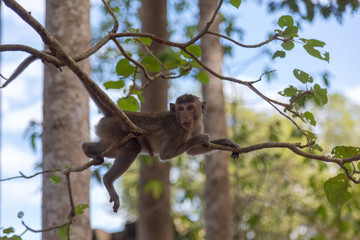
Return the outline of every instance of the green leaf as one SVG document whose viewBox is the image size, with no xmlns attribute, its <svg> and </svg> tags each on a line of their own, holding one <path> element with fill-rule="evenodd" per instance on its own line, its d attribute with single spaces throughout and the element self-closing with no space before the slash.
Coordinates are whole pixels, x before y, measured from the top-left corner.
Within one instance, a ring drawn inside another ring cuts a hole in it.
<svg viewBox="0 0 360 240">
<path fill-rule="evenodd" d="M 306 41 L 306 44 L 312 47 L 324 47 L 326 45 L 325 42 L 319 41 L 321 40 L 314 39 L 310 39 Z"/>
<path fill-rule="evenodd" d="M 146 183 L 144 187 L 144 192 L 147 193 L 151 193 L 154 199 L 157 200 L 159 199 L 164 191 L 164 186 L 162 182 L 158 180 L 151 180 L 147 182 Z"/>
<path fill-rule="evenodd" d="M 17 217 L 21 219 L 22 218 L 24 217 L 24 213 L 25 212 L 22 211 L 18 212 Z"/>
<path fill-rule="evenodd" d="M 318 50 L 313 47 L 315 46 L 308 44 L 306 44 L 303 46 L 304 48 L 307 52 L 309 54 L 312 56 L 328 62 L 329 62 L 329 53 L 327 52 L 322 53 Z"/>
<path fill-rule="evenodd" d="M 201 48 L 197 45 L 191 45 L 187 47 L 186 48 L 186 49 L 197 57 L 200 57 L 201 55 Z M 190 57 L 189 55 L 185 53 L 188 56 L 183 55 L 187 58 L 191 58 Z"/>
<path fill-rule="evenodd" d="M 286 54 L 285 51 L 276 51 L 273 55 L 272 59 L 274 59 L 278 57 L 283 58 L 285 58 Z"/>
<path fill-rule="evenodd" d="M 110 89 L 120 89 L 124 87 L 125 85 L 124 81 L 122 80 L 118 80 L 120 81 L 110 81 L 106 82 L 103 84 L 104 86 L 107 90 Z"/>
<path fill-rule="evenodd" d="M 141 37 L 140 40 L 142 43 L 148 46 L 150 46 L 152 42 L 152 39 L 144 37 Z"/>
<path fill-rule="evenodd" d="M 102 179 L 100 173 L 98 169 L 95 169 L 92 173 L 92 175 L 94 175 L 96 179 L 98 182 L 98 183 L 102 183 Z"/>
<path fill-rule="evenodd" d="M 196 76 L 197 79 L 203 84 L 208 84 L 209 82 L 209 77 L 207 73 L 208 72 L 202 71 L 200 71 Z"/>
<path fill-rule="evenodd" d="M 309 141 L 314 142 L 315 142 L 317 138 L 316 134 L 313 133 L 313 132 L 305 130 L 302 130 L 302 134 L 303 132 L 309 140 Z"/>
<path fill-rule="evenodd" d="M 175 51 L 170 48 L 169 48 L 164 51 L 161 51 L 157 56 L 158 59 L 164 64 L 165 64 L 168 69 L 173 69 L 178 67 L 182 63 L 179 61 L 184 60 L 180 57 L 181 55 L 180 50 L 179 52 Z"/>
<path fill-rule="evenodd" d="M 307 111 L 303 114 L 303 116 L 306 120 L 306 121 L 310 123 L 311 125 L 316 126 L 316 121 L 312 113 Z"/>
<path fill-rule="evenodd" d="M 279 94 L 286 97 L 292 97 L 297 94 L 298 90 L 298 89 L 291 85 L 289 87 L 284 89 L 282 92 L 278 92 L 278 94 Z"/>
<path fill-rule="evenodd" d="M 348 184 L 348 179 L 345 174 L 340 174 L 335 177 L 331 178 L 324 183 L 324 188 L 327 199 L 331 204 L 334 207 L 338 209 L 342 207 L 342 205 L 352 197 L 352 195 L 349 191 L 348 193 L 348 189 L 350 186 L 349 182 Z"/>
<path fill-rule="evenodd" d="M 294 48 L 295 45 L 294 44 L 292 40 L 289 40 L 284 42 L 280 45 L 286 50 L 289 51 Z"/>
<path fill-rule="evenodd" d="M 311 83 L 313 82 L 313 78 L 308 74 L 307 73 L 302 71 L 303 70 L 295 69 L 294 69 L 293 73 L 296 78 L 303 83 L 309 83 L 307 82 Z"/>
<path fill-rule="evenodd" d="M 161 66 L 154 58 L 150 56 L 147 56 L 143 58 L 141 62 L 145 67 L 148 70 L 152 72 L 159 72 L 161 70 Z"/>
<path fill-rule="evenodd" d="M 314 100 L 319 106 L 323 106 L 324 105 L 328 102 L 327 93 L 327 89 L 325 88 L 321 88 L 320 85 L 316 84 L 314 86 L 315 95 L 314 96 Z"/>
<path fill-rule="evenodd" d="M 67 225 L 65 225 L 58 229 L 58 235 L 61 240 L 65 240 L 69 239 L 67 237 Z M 70 234 L 71 232 L 71 227 L 70 229 Z"/>
<path fill-rule="evenodd" d="M 137 90 L 139 89 L 134 88 L 132 94 L 137 96 L 137 98 L 141 101 L 139 102 L 144 102 L 145 100 L 143 96 L 142 95 L 142 90 Z"/>
<path fill-rule="evenodd" d="M 327 212 L 325 206 L 321 205 L 320 205 L 315 212 L 316 214 L 321 216 L 321 220 L 324 221 L 326 221 L 327 217 Z"/>
<path fill-rule="evenodd" d="M 230 2 L 235 8 L 239 8 L 239 7 L 241 4 L 241 0 L 230 0 Z"/>
<path fill-rule="evenodd" d="M 122 110 L 133 111 L 135 111 L 134 112 L 139 110 L 139 106 L 138 102 L 136 98 L 132 96 L 131 96 L 124 98 L 120 98 L 117 103 L 117 104 Z"/>
<path fill-rule="evenodd" d="M 3 233 L 6 234 L 10 234 L 15 232 L 15 229 L 13 227 L 9 227 L 9 228 L 3 230 Z"/>
<path fill-rule="evenodd" d="M 50 178 L 50 182 L 53 184 L 57 184 L 61 182 L 61 178 L 60 177 L 56 175 L 52 175 Z"/>
<path fill-rule="evenodd" d="M 129 31 L 131 33 L 137 33 L 141 30 L 133 28 L 129 28 L 128 32 Z"/>
<path fill-rule="evenodd" d="M 298 37 L 298 27 L 296 26 L 289 26 L 284 30 L 283 35 L 285 36 Z"/>
<path fill-rule="evenodd" d="M 294 21 L 292 17 L 293 16 L 287 15 L 283 15 L 285 16 L 281 16 L 278 21 L 278 25 L 282 28 L 286 26 L 292 26 L 294 25 Z"/>
<path fill-rule="evenodd" d="M 334 158 L 347 158 L 356 156 L 360 154 L 360 149 L 359 147 L 347 146 L 337 146 L 332 149 L 331 153 Z"/>
<path fill-rule="evenodd" d="M 327 72 L 325 72 L 322 77 L 324 83 L 328 88 L 329 86 L 329 73 Z"/>
<path fill-rule="evenodd" d="M 128 76 L 133 74 L 135 70 L 135 67 L 131 65 L 128 59 L 124 58 L 118 61 L 120 62 L 117 63 L 116 70 L 117 74 L 121 76 Z"/>
<path fill-rule="evenodd" d="M 318 144 L 314 144 L 313 148 L 316 150 L 318 150 L 320 152 L 324 151 L 323 150 L 323 148 Z"/>
<path fill-rule="evenodd" d="M 79 204 L 75 207 L 75 211 L 77 215 L 79 215 L 83 214 L 85 209 L 89 208 L 89 205 L 87 204 Z"/>
</svg>

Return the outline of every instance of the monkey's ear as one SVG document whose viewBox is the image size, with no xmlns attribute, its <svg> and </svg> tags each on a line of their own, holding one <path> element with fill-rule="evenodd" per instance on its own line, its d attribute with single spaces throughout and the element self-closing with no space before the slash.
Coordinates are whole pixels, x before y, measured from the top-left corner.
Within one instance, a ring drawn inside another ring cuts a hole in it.
<svg viewBox="0 0 360 240">
<path fill-rule="evenodd" d="M 207 110 L 207 102 L 206 101 L 202 101 L 201 106 L 203 115 L 204 114 L 205 114 Z"/>
<path fill-rule="evenodd" d="M 174 103 L 170 103 L 170 113 L 173 115 L 175 115 L 175 104 Z"/>
</svg>

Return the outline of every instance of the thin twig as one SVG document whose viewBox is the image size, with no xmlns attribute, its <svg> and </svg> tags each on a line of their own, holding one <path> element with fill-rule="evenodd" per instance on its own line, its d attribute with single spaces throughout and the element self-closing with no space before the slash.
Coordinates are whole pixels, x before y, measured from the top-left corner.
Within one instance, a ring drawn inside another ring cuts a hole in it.
<svg viewBox="0 0 360 240">
<path fill-rule="evenodd" d="M 35 233 L 40 233 L 49 231 L 61 228 L 67 225 L 69 223 L 65 223 L 61 225 L 51 227 L 44 229 L 39 230 L 35 230 L 26 225 L 24 221 L 22 221 L 23 226 L 28 230 Z"/>
<path fill-rule="evenodd" d="M 210 27 L 215 20 L 216 16 L 218 13 L 222 5 L 223 1 L 224 0 L 220 0 L 217 7 L 213 13 L 212 17 L 211 18 L 207 23 L 200 33 L 194 37 L 186 43 L 181 46 L 184 48 L 190 45 L 195 43 L 197 41 L 204 35 L 207 33 Z"/>
<path fill-rule="evenodd" d="M 102 0 L 102 1 L 110 15 L 112 16 L 114 23 L 113 29 L 110 31 L 113 33 L 117 32 L 119 26 L 118 21 L 116 16 L 108 4 L 105 0 Z"/>
<path fill-rule="evenodd" d="M 258 48 L 271 42 L 271 41 L 279 39 L 278 36 L 278 34 L 276 34 L 268 39 L 268 40 L 262 42 L 257 44 L 249 45 L 240 43 L 229 37 L 215 32 L 209 31 L 208 31 L 205 33 L 217 36 L 228 40 L 239 46 L 246 48 Z"/>
<path fill-rule="evenodd" d="M 0 181 L 6 181 L 15 179 L 19 178 L 23 178 L 28 179 L 32 178 L 38 175 L 47 173 L 52 172 L 56 172 L 61 170 L 59 169 L 56 169 L 52 170 L 47 170 L 39 172 L 29 176 L 24 175 L 22 172 L 19 172 L 20 176 L 10 177 L 11 178 L 0 179 Z"/>
</svg>

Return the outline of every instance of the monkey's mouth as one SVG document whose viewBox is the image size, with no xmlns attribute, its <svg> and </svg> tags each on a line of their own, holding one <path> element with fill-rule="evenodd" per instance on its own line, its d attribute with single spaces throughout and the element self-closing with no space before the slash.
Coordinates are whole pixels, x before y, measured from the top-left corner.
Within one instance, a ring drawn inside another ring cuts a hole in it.
<svg viewBox="0 0 360 240">
<path fill-rule="evenodd" d="M 186 129 L 190 129 L 192 126 L 192 122 L 183 122 L 183 127 Z"/>
</svg>

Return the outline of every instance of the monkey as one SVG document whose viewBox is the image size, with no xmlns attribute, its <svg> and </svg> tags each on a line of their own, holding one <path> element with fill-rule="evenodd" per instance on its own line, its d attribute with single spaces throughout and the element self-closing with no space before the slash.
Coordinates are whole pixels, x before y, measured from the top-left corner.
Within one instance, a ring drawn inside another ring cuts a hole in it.
<svg viewBox="0 0 360 240">
<path fill-rule="evenodd" d="M 124 111 L 131 121 L 139 127 L 150 132 L 146 137 L 148 146 L 135 138 L 133 138 L 104 157 L 115 158 L 113 165 L 103 177 L 103 182 L 110 196 L 110 202 L 113 202 L 113 211 L 116 213 L 120 205 L 119 198 L 112 183 L 123 174 L 130 166 L 140 153 L 146 153 L 149 146 L 154 154 L 158 155 L 161 161 L 166 161 L 179 155 L 185 152 L 189 155 L 195 155 L 213 152 L 214 150 L 209 147 L 209 143 L 214 143 L 239 149 L 239 145 L 227 138 L 211 140 L 208 134 L 204 133 L 202 119 L 203 116 L 206 112 L 206 101 L 201 101 L 197 96 L 189 94 L 184 94 L 176 99 L 176 103 L 170 103 L 170 110 L 166 111 L 149 113 L 143 112 L 134 112 Z M 86 156 L 97 159 L 111 144 L 125 137 L 129 132 L 126 126 L 117 118 L 100 102 L 98 105 L 104 116 L 99 122 L 96 127 L 96 133 L 99 138 L 98 142 L 86 142 L 81 145 Z M 240 154 L 233 152 L 232 157 L 237 158 Z M 95 96 L 96 102 L 99 101 Z M 98 160 L 102 162 L 103 158 Z"/>
<path fill-rule="evenodd" d="M 174 103 L 170 103 L 170 110 L 166 111 L 149 113 L 124 111 L 128 118 L 136 125 L 149 133 L 145 135 L 143 139 L 139 138 L 131 138 L 123 144 L 114 148 L 114 144 L 125 138 L 130 132 L 126 125 L 113 114 L 97 95 L 84 85 L 90 97 L 95 103 L 104 116 L 96 126 L 96 133 L 99 139 L 97 142 L 84 142 L 82 145 L 82 150 L 87 157 L 95 159 L 98 166 L 104 161 L 103 157 L 115 158 L 113 165 L 103 177 L 103 182 L 110 196 L 109 202 L 113 202 L 113 211 L 117 212 L 120 206 L 120 201 L 113 185 L 114 181 L 124 174 L 134 161 L 139 154 L 143 153 L 151 155 L 158 155 L 161 161 L 167 161 L 185 152 L 189 155 L 207 154 L 216 151 L 208 146 L 211 143 L 231 147 L 235 149 L 239 148 L 239 145 L 229 139 L 225 138 L 210 140 L 210 136 L 205 133 L 202 120 L 203 116 L 206 112 L 206 101 L 201 101 L 196 95 L 186 94 L 178 97 Z M 15 79 L 35 58 L 27 58 L 15 71 L 9 78 L 4 85 Z M 231 158 L 239 158 L 239 153 L 233 152 Z M 103 156 L 102 157 L 102 153 L 107 153 Z"/>
</svg>

